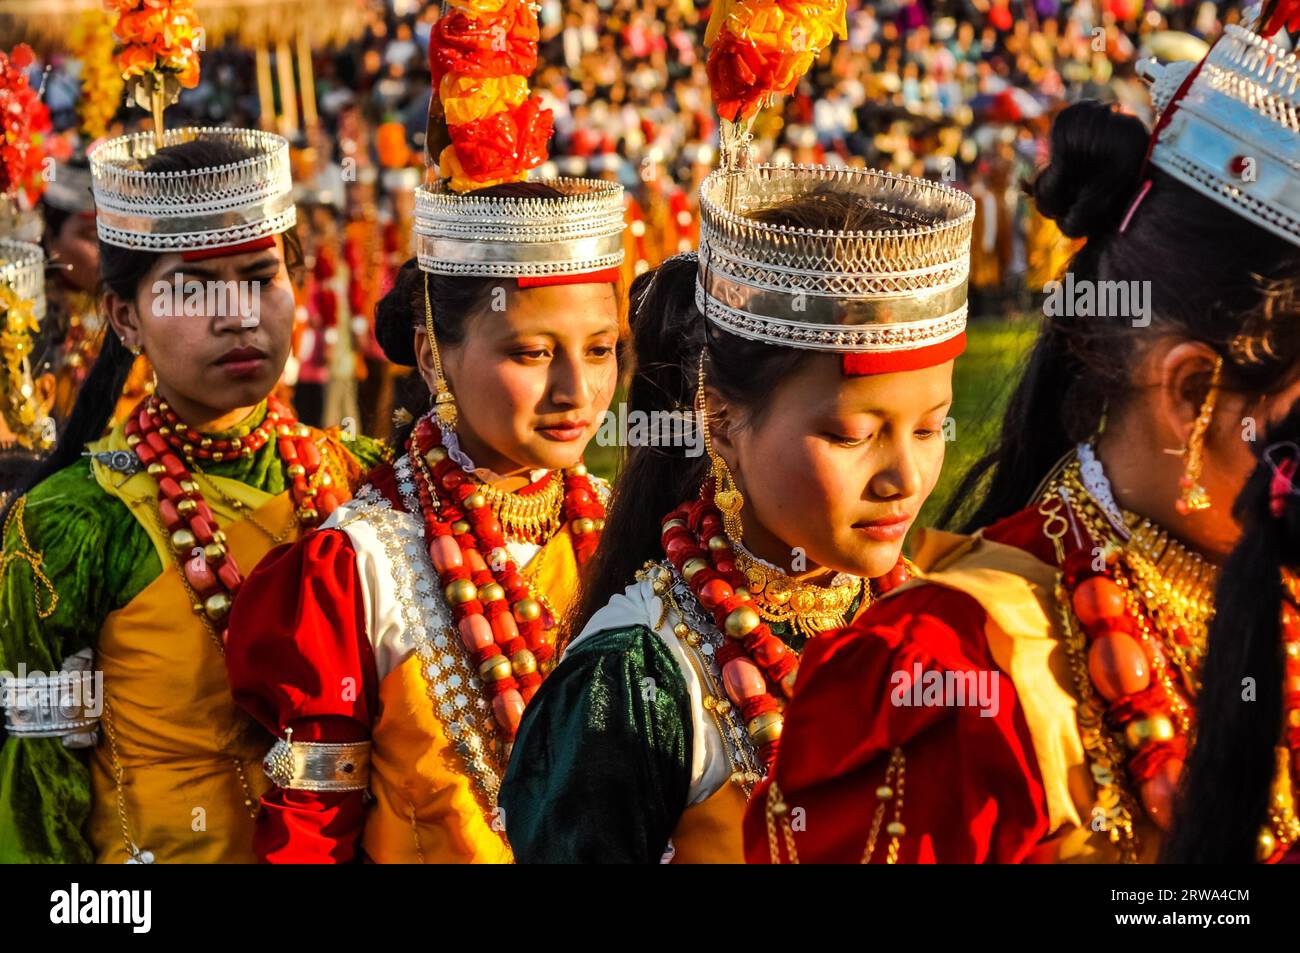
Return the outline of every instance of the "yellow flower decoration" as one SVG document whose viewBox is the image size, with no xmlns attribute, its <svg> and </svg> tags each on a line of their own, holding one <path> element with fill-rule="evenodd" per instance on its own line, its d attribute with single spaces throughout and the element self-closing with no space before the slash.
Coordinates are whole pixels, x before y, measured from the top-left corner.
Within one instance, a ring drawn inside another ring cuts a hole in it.
<svg viewBox="0 0 1300 953">
<path fill-rule="evenodd" d="M 834 38 L 845 39 L 847 35 L 846 0 L 721 0 L 715 7 L 706 31 L 705 46 L 712 47 L 723 27 L 734 35 L 764 47 L 800 55 L 810 53 L 815 55 L 827 47 Z"/>
<path fill-rule="evenodd" d="M 439 93 L 449 125 L 457 125 L 473 121 L 495 112 L 514 108 L 529 97 L 529 87 L 527 78 L 517 75 L 477 78 L 449 72 L 442 80 Z"/>
<path fill-rule="evenodd" d="M 460 193 L 489 187 L 507 182 L 525 181 L 527 177 L 527 169 L 515 176 L 498 179 L 476 179 L 467 175 L 462 166 L 454 146 L 448 145 L 441 153 L 438 164 L 441 175 L 449 180 L 449 188 Z"/>
<path fill-rule="evenodd" d="M 80 133 L 90 141 L 105 136 L 122 100 L 124 83 L 120 69 L 115 65 L 113 56 L 115 43 L 110 19 L 103 10 L 87 9 L 76 20 L 69 34 L 69 49 L 80 63 L 81 97 L 77 105 Z"/>
<path fill-rule="evenodd" d="M 488 14 L 498 13 L 510 0 L 449 0 L 449 6 L 461 9 L 476 17 Z"/>
</svg>

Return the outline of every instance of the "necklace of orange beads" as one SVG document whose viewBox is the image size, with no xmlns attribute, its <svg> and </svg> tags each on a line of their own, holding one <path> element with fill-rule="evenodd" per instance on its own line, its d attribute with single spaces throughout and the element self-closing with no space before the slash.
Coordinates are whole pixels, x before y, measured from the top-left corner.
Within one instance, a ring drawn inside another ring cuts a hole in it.
<svg viewBox="0 0 1300 953">
<path fill-rule="evenodd" d="M 261 424 L 244 437 L 209 438 L 182 422 L 166 402 L 153 394 L 135 407 L 124 426 L 126 441 L 151 477 L 158 483 L 158 513 L 186 581 L 197 597 L 195 611 L 223 637 L 229 610 L 244 578 L 189 467 L 197 460 L 219 462 L 252 457 L 274 436 L 280 460 L 285 464 L 298 520 L 302 526 L 315 526 L 340 504 L 328 481 L 328 468 L 324 467 L 320 450 L 311 439 L 311 431 L 296 421 L 291 411 L 273 397 L 268 398 L 267 414 Z"/>
<path fill-rule="evenodd" d="M 514 740 L 524 709 L 553 663 L 557 623 L 508 553 L 503 527 L 473 479 L 446 454 L 438 427 L 427 416 L 418 422 L 407 444 L 408 457 L 419 474 L 417 489 L 430 558 L 438 574 L 460 638 L 482 680 L 495 717 L 508 742 Z M 584 565 L 595 551 L 603 527 L 604 509 L 582 465 L 564 472 L 563 516 L 570 530 L 578 565 Z M 545 480 L 519 492 L 540 491 Z"/>
</svg>

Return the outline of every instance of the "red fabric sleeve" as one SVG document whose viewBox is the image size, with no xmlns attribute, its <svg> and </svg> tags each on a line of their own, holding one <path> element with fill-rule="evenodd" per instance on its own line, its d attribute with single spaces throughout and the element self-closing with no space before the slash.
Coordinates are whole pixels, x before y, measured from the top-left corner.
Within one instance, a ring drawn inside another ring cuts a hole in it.
<svg viewBox="0 0 1300 953">
<path fill-rule="evenodd" d="M 1030 737 L 1010 679 L 998 672 L 995 714 L 983 717 L 979 705 L 918 707 L 895 704 L 920 664 L 920 672 L 996 672 L 982 637 L 984 613 L 976 601 L 962 593 L 925 585 L 881 602 L 854 626 L 813 640 L 805 651 L 794 696 L 787 709 L 779 756 L 773 773 L 788 809 L 803 808 L 794 840 L 801 863 L 858 863 L 864 853 L 877 804 L 876 789 L 882 784 L 892 750 L 901 746 L 905 757 L 899 862 L 1020 862 L 1047 831 L 1046 805 Z M 750 863 L 770 863 L 766 808 L 767 782 L 762 783 L 751 800 L 745 820 L 746 855 Z M 882 828 L 894 819 L 892 802 L 887 806 L 872 861 L 883 862 L 890 838 Z M 781 862 L 789 862 L 780 831 Z M 900 684 L 895 672 L 908 673 L 909 681 Z"/>
<path fill-rule="evenodd" d="M 378 701 L 378 680 L 373 653 L 365 628 L 364 604 L 349 537 L 340 530 L 318 530 L 292 544 L 273 549 L 245 580 L 231 613 L 225 655 L 235 703 L 279 738 L 291 727 L 294 741 L 352 742 L 368 740 Z M 313 792 L 272 788 L 262 798 L 255 836 L 256 856 L 269 863 L 342 863 L 356 860 L 363 822 L 365 792 Z"/>
</svg>

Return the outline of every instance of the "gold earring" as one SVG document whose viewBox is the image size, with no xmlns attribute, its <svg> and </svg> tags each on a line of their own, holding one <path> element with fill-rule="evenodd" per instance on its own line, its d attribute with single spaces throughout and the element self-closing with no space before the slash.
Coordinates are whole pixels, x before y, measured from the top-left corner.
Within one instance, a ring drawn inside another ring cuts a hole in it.
<svg viewBox="0 0 1300 953">
<path fill-rule="evenodd" d="M 1200 482 L 1203 468 L 1204 440 L 1212 420 L 1219 392 L 1223 365 L 1223 360 L 1221 356 L 1216 362 L 1209 389 L 1184 451 L 1186 458 L 1184 473 L 1180 479 L 1180 497 L 1175 505 L 1181 516 L 1210 508 L 1212 502 L 1207 490 Z"/>
<path fill-rule="evenodd" d="M 429 291 L 429 282 L 427 272 L 424 277 L 425 305 L 425 328 L 435 367 L 435 392 L 434 411 L 440 427 L 444 431 L 454 429 L 457 418 L 457 409 L 454 396 L 449 390 L 443 370 L 436 337 Z"/>
<path fill-rule="evenodd" d="M 697 392 L 695 400 L 696 411 L 702 432 L 705 450 L 710 459 L 714 491 L 714 502 L 721 513 L 726 534 L 735 542 L 741 542 L 743 535 L 743 524 L 738 516 L 744 504 L 744 499 L 725 460 L 713 448 L 707 421 L 707 403 L 705 391 L 704 353 L 702 350 L 699 363 Z"/>
</svg>

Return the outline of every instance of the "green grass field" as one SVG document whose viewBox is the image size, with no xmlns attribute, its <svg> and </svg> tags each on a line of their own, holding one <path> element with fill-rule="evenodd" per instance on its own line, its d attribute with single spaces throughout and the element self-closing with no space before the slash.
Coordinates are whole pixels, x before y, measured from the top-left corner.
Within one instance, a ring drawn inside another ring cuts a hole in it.
<svg viewBox="0 0 1300 953">
<path fill-rule="evenodd" d="M 945 466 L 939 483 L 922 512 L 920 525 L 932 525 L 968 466 L 984 453 L 998 428 L 1005 403 L 1017 380 L 1022 357 L 1034 340 L 1038 327 L 1037 321 L 1031 316 L 1005 319 L 986 319 L 972 322 L 968 331 L 968 350 L 957 362 L 954 377 L 954 403 L 951 414 L 955 424 L 954 439 L 948 445 Z M 611 480 L 615 478 L 621 449 L 592 442 L 585 457 L 592 472 Z M 615 397 L 614 407 L 625 398 L 621 392 Z"/>
<path fill-rule="evenodd" d="M 968 330 L 968 349 L 956 363 L 954 374 L 954 403 L 950 414 L 955 423 L 955 438 L 948 444 L 944 470 L 918 521 L 920 525 L 933 525 L 966 470 L 986 452 L 998 431 L 1007 399 L 1018 380 L 1022 361 L 1038 332 L 1038 322 L 1031 316 L 1004 319 L 986 319 L 972 322 Z"/>
</svg>

